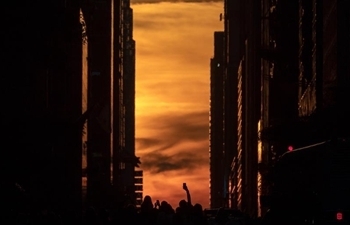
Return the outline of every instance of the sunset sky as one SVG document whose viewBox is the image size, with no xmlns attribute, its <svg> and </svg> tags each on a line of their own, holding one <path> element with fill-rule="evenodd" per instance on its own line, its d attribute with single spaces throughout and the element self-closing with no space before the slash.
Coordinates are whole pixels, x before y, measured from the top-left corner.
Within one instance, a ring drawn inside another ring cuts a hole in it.
<svg viewBox="0 0 350 225">
<path fill-rule="evenodd" d="M 219 21 L 219 16 L 223 11 L 223 1 L 175 1 L 161 2 L 154 0 L 132 0 L 132 7 L 134 11 L 134 38 L 136 42 L 136 154 L 141 157 L 141 167 L 144 171 L 144 195 L 150 195 L 153 200 L 166 200 L 176 209 L 180 200 L 187 198 L 182 188 L 182 183 L 186 182 L 191 192 L 193 203 L 200 203 L 205 207 L 209 207 L 209 133 L 208 129 L 209 117 L 209 97 L 210 59 L 213 55 L 213 32 L 219 30 L 223 30 L 223 23 Z"/>
</svg>

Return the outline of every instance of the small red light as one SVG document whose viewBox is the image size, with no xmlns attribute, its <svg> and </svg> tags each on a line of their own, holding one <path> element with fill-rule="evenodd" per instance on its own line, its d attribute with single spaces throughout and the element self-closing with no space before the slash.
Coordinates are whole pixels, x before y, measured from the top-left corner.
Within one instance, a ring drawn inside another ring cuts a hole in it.
<svg viewBox="0 0 350 225">
<path fill-rule="evenodd" d="M 336 215 L 336 219 L 339 221 L 343 219 L 343 214 L 340 212 L 339 211 Z"/>
<path fill-rule="evenodd" d="M 294 149 L 293 146 L 288 146 L 288 150 L 291 151 Z"/>
</svg>

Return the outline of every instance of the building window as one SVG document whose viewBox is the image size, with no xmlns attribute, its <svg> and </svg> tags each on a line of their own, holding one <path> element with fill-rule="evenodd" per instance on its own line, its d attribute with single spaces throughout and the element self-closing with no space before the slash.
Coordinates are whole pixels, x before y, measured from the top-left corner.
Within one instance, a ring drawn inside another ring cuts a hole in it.
<svg viewBox="0 0 350 225">
<path fill-rule="evenodd" d="M 124 162 L 120 162 L 119 164 L 119 168 L 120 170 L 124 170 L 125 168 L 125 163 Z"/>
</svg>

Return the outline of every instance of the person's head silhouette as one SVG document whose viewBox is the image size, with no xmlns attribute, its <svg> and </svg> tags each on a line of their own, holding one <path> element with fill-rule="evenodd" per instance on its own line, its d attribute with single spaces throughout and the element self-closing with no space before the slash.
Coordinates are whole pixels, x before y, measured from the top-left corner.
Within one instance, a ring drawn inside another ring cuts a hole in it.
<svg viewBox="0 0 350 225">
<path fill-rule="evenodd" d="M 141 210 L 148 210 L 153 208 L 153 205 L 151 197 L 148 195 L 147 194 L 144 198 L 144 199 L 141 205 Z"/>
<path fill-rule="evenodd" d="M 185 208 L 187 207 L 187 202 L 185 200 L 181 200 L 179 203 L 179 207 L 184 209 Z"/>
<path fill-rule="evenodd" d="M 197 203 L 198 204 L 195 204 L 193 208 L 194 212 L 194 213 L 198 214 L 202 214 L 203 212 L 203 210 L 202 205 Z"/>
</svg>

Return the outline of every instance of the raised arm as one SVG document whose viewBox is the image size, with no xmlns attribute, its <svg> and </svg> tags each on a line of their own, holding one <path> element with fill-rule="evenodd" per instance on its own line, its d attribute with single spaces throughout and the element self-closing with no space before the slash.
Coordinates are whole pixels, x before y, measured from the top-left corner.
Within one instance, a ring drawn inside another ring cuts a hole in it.
<svg viewBox="0 0 350 225">
<path fill-rule="evenodd" d="M 183 188 L 186 192 L 187 198 L 187 202 L 189 206 L 192 206 L 191 197 L 189 190 L 185 182 L 183 185 Z"/>
</svg>

